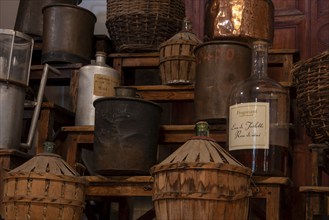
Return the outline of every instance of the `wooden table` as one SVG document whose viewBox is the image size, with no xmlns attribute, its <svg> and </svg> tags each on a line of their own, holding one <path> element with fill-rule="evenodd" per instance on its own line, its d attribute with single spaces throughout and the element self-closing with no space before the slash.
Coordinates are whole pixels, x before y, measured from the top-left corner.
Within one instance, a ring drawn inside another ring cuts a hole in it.
<svg viewBox="0 0 329 220">
<path fill-rule="evenodd" d="M 94 126 L 66 126 L 61 128 L 61 133 L 59 138 L 62 140 L 62 155 L 68 164 L 74 168 L 76 167 L 76 162 L 80 163 L 81 147 L 88 147 L 92 148 L 93 143 L 94 139 Z M 168 144 L 169 143 L 184 143 L 191 137 L 195 135 L 194 125 L 165 125 L 161 126 L 160 125 L 159 144 L 164 143 Z M 216 128 L 215 130 L 211 130 L 211 137 L 219 142 L 225 142 L 226 135 L 225 134 L 225 130 Z"/>
<path fill-rule="evenodd" d="M 111 196 L 115 197 L 120 196 L 152 196 L 154 192 L 153 189 L 153 178 L 150 176 L 137 176 L 115 177 L 89 176 L 85 177 L 89 184 L 86 193 L 87 197 L 93 198 L 97 197 L 99 198 Z M 280 177 L 272 177 L 254 176 L 253 179 L 254 184 L 252 187 L 253 194 L 251 198 L 264 199 L 266 200 L 266 219 L 269 220 L 280 220 L 280 201 L 281 191 L 283 187 L 288 187 L 291 183 L 290 178 Z"/>
<path fill-rule="evenodd" d="M 283 177 L 273 177 L 257 176 L 253 176 L 253 180 L 255 185 L 253 187 L 253 193 L 252 198 L 261 199 L 265 199 L 266 203 L 266 219 L 269 220 L 280 220 L 281 208 L 281 203 L 280 205 L 282 190 L 284 187 L 288 187 L 292 184 L 289 178 Z"/>
</svg>

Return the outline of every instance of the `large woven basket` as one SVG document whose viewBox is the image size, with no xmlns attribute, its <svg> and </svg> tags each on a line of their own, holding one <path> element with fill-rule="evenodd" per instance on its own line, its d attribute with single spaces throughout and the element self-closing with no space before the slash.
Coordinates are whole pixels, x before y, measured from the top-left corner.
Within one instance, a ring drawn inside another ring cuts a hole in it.
<svg viewBox="0 0 329 220">
<path fill-rule="evenodd" d="M 110 37 L 114 44 L 117 52 L 138 52 L 157 51 L 160 44 L 168 39 L 178 32 L 180 31 L 182 22 L 185 16 L 185 3 L 181 0 L 107 0 L 107 20 L 106 24 Z"/>
<path fill-rule="evenodd" d="M 315 144 L 325 143 L 329 142 L 329 50 L 322 53 L 303 62 L 301 61 L 295 64 L 292 70 L 291 70 L 295 79 L 293 80 L 297 90 L 297 107 L 302 122 L 306 129 L 307 133 Z"/>
</svg>

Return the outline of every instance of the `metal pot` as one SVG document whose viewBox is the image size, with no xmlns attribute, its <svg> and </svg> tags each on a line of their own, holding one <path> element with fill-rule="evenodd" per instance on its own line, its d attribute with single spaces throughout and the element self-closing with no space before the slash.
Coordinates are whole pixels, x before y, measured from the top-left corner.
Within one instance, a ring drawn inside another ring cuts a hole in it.
<svg viewBox="0 0 329 220">
<path fill-rule="evenodd" d="M 20 0 L 15 24 L 15 30 L 32 35 L 38 36 L 42 36 L 43 34 L 43 19 L 42 8 L 48 5 L 58 3 L 62 3 L 75 5 L 79 4 L 82 0 Z"/>
<path fill-rule="evenodd" d="M 236 38 L 236 40 L 246 40 L 261 39 L 272 43 L 274 35 L 274 7 L 271 0 L 241 0 L 237 1 L 225 0 L 212 0 L 206 5 L 205 26 L 205 41 L 225 38 L 226 39 Z"/>
<path fill-rule="evenodd" d="M 252 56 L 251 49 L 248 45 L 237 41 L 212 41 L 199 45 L 195 50 L 195 55 L 197 60 L 196 65 L 195 99 L 194 97 L 195 115 L 197 121 L 204 120 L 211 124 L 225 122 L 227 117 L 227 103 L 230 92 L 233 86 L 249 77 L 251 72 L 251 60 Z"/>
<path fill-rule="evenodd" d="M 156 158 L 160 120 L 162 110 L 160 106 L 153 102 L 137 98 L 119 97 L 107 97 L 98 99 L 94 102 L 95 110 L 94 153 L 94 168 L 97 173 L 104 175 L 149 175 L 149 169 L 156 163 Z"/>
<path fill-rule="evenodd" d="M 52 4 L 43 8 L 43 33 L 42 56 L 41 63 L 52 62 L 80 63 L 89 64 L 91 59 L 93 42 L 94 27 L 96 22 L 96 16 L 88 10 L 77 6 L 66 4 Z"/>
</svg>

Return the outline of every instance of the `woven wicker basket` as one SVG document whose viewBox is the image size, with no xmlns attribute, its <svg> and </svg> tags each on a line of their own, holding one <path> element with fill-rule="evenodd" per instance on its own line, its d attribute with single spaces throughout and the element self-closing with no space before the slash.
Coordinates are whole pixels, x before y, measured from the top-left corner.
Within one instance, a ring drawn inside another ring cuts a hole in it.
<svg viewBox="0 0 329 220">
<path fill-rule="evenodd" d="M 178 32 L 180 31 L 182 22 L 185 16 L 185 3 L 181 0 L 107 0 L 107 20 L 106 25 L 110 36 L 116 48 L 116 52 L 138 52 L 157 51 L 160 44 L 168 39 Z"/>
<path fill-rule="evenodd" d="M 196 60 L 194 53 L 195 47 L 202 43 L 197 37 L 191 30 L 191 23 L 187 18 L 183 25 L 183 30 L 176 34 L 168 40 L 160 45 L 159 52 L 159 66 L 162 82 L 162 84 L 193 84 L 195 80 Z"/>
<path fill-rule="evenodd" d="M 315 144 L 325 143 L 329 142 L 329 50 L 322 53 L 303 62 L 301 61 L 295 64 L 292 70 L 291 70 L 294 77 L 294 81 L 297 91 L 297 105 L 301 120 L 306 129 L 307 133 Z"/>
<path fill-rule="evenodd" d="M 234 158 L 211 138 L 204 136 L 193 136 L 185 143 L 160 163 L 152 167 L 150 171 L 154 179 L 154 190 L 153 199 L 156 216 L 157 219 L 195 219 L 199 220 L 206 219 L 226 220 L 228 219 L 243 220 L 248 219 L 249 202 L 249 198 L 251 194 L 250 185 L 251 170 L 245 167 Z"/>
<path fill-rule="evenodd" d="M 4 189 L 4 194 L 3 199 L 5 219 L 18 220 L 32 219 L 34 220 L 49 219 L 64 220 L 68 219 L 73 220 L 80 220 L 83 214 L 85 199 L 85 190 L 87 183 L 84 179 L 63 160 L 57 155 L 49 153 L 42 153 L 37 155 L 30 160 L 6 174 L 3 179 Z"/>
</svg>

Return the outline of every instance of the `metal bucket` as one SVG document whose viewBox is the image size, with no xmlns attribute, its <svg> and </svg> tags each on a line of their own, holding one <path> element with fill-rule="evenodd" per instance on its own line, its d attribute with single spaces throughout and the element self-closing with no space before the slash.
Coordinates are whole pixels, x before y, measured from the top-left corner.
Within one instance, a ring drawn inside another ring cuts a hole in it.
<svg viewBox="0 0 329 220">
<path fill-rule="evenodd" d="M 160 106 L 153 102 L 137 98 L 119 97 L 107 97 L 98 99 L 94 102 L 95 110 L 94 152 L 94 168 L 96 172 L 102 175 L 149 175 L 149 170 L 156 162 L 156 158 L 160 120 L 162 110 Z"/>
<path fill-rule="evenodd" d="M 18 149 L 19 147 L 30 148 L 34 134 L 39 114 L 48 72 L 48 68 L 52 68 L 46 64 L 42 76 L 36 103 L 28 136 L 28 139 L 26 143 L 20 143 L 22 130 L 24 107 L 25 97 L 29 79 L 32 51 L 34 42 L 31 37 L 23 33 L 7 29 L 0 29 L 0 109 L 0 148 L 9 149 Z"/>
<path fill-rule="evenodd" d="M 200 45 L 195 49 L 196 63 L 196 71 L 195 94 L 194 102 L 195 110 L 195 117 L 196 121 L 205 120 L 210 124 L 225 123 L 227 116 L 227 103 L 230 92 L 233 86 L 249 77 L 251 72 L 251 55 L 252 57 L 251 49 L 248 45 L 237 41 L 211 41 Z"/>
<path fill-rule="evenodd" d="M 92 56 L 93 39 L 94 27 L 97 19 L 93 13 L 86 9 L 77 6 L 66 4 L 52 4 L 43 8 L 43 33 L 42 56 L 41 61 L 42 63 L 51 62 L 78 63 L 89 64 Z"/>
<path fill-rule="evenodd" d="M 15 30 L 32 35 L 38 36 L 42 36 L 43 34 L 43 21 L 42 8 L 48 5 L 56 3 L 63 3 L 75 5 L 80 3 L 82 1 L 80 0 L 20 0 L 15 24 Z"/>
</svg>

